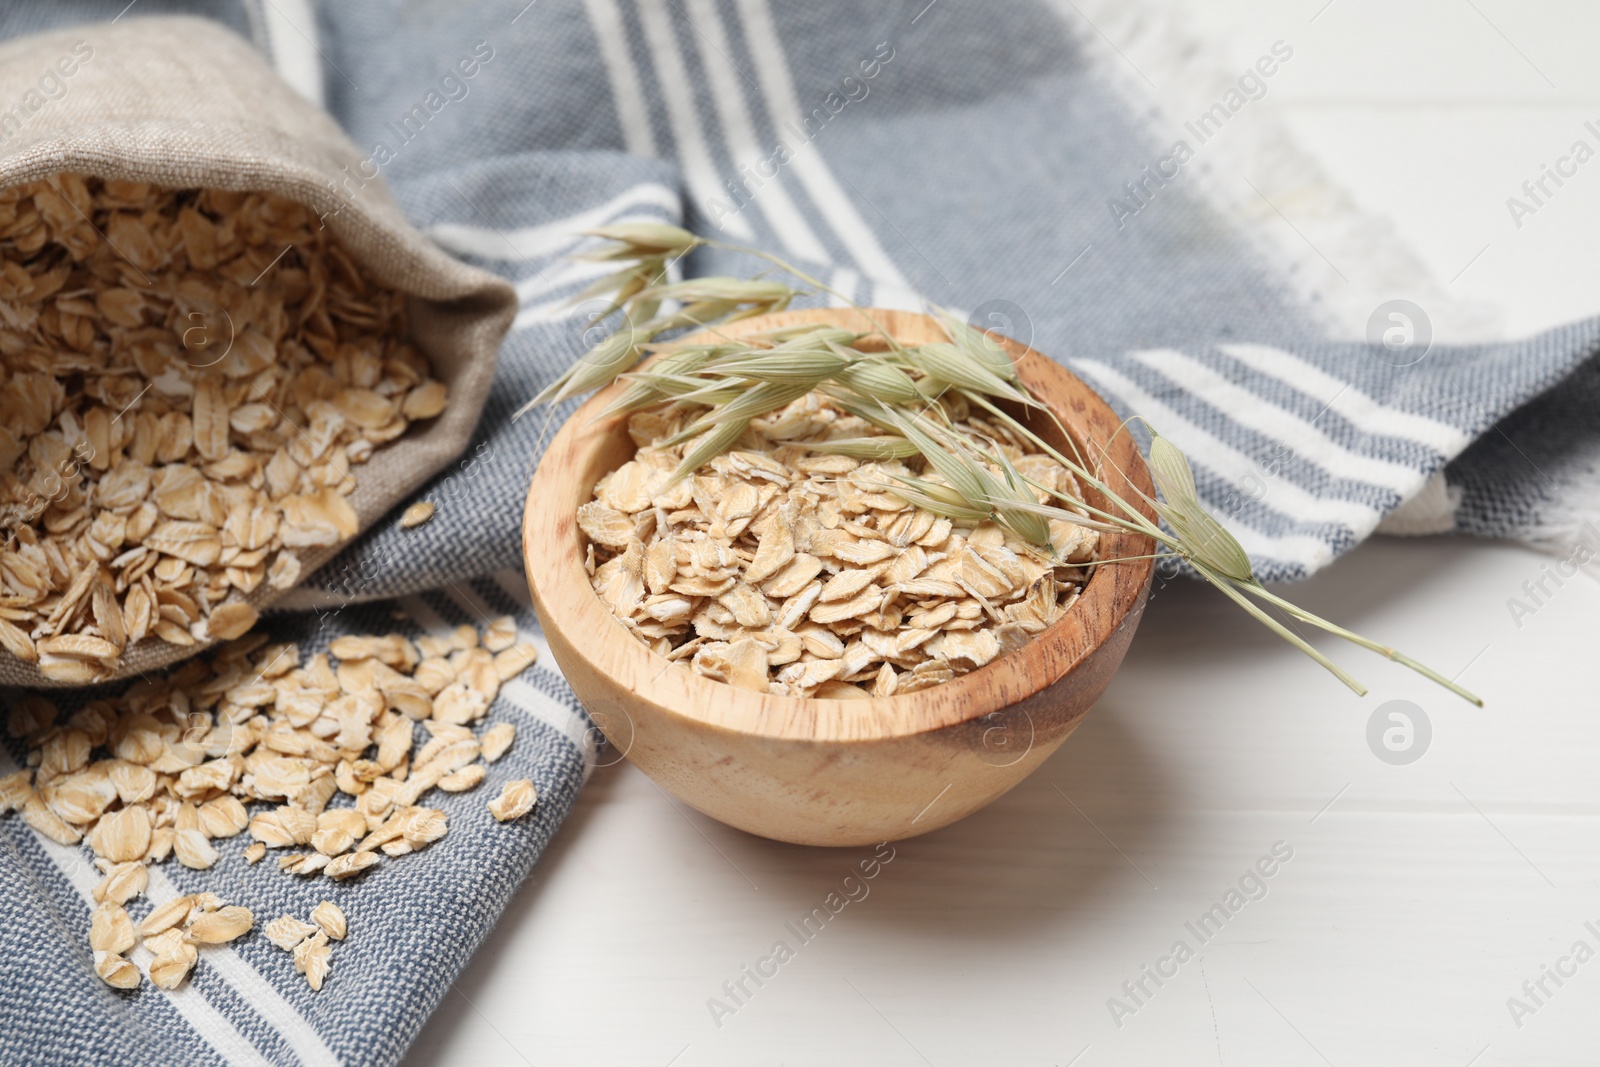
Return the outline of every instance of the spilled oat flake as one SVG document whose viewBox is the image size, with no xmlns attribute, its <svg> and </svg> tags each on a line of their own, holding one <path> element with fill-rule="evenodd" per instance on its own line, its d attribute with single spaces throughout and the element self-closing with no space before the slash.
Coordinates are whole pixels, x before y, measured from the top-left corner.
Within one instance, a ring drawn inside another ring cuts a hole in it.
<svg viewBox="0 0 1600 1067">
<path fill-rule="evenodd" d="M 285 590 L 300 579 L 300 551 L 340 543 L 357 533 L 358 518 L 349 501 L 361 465 L 415 421 L 433 418 L 444 409 L 447 391 L 406 336 L 405 295 L 368 280 L 309 209 L 270 194 L 161 188 L 64 174 L 0 190 L 0 633 L 0 648 L 59 683 L 86 684 L 108 676 L 128 647 L 146 639 L 182 646 L 235 638 L 251 630 L 257 610 L 243 599 L 263 586 Z"/>
<path fill-rule="evenodd" d="M 578 523 L 589 539 L 589 569 L 594 590 L 628 630 L 659 654 L 711 678 L 751 690 L 795 696 L 849 698 L 913 692 L 971 671 L 1029 641 L 1072 605 L 1086 581 L 1098 542 L 1097 532 L 1062 520 L 1049 523 L 1059 565 L 993 522 L 966 526 L 913 506 L 892 491 L 898 475 L 939 483 L 916 456 L 906 460 L 861 460 L 827 452 L 826 441 L 879 436 L 877 428 L 813 393 L 753 422 L 735 447 L 676 484 L 667 485 L 690 443 L 661 446 L 693 417 L 661 410 L 636 413 L 627 426 L 637 448 L 634 458 L 596 484 L 593 500 L 579 507 Z M 1040 486 L 1082 499 L 1075 478 L 1051 457 L 1031 451 L 1004 427 L 960 411 L 958 428 L 1001 449 L 1021 474 Z"/>
<path fill-rule="evenodd" d="M 370 878 L 381 865 L 427 849 L 450 831 L 446 812 L 427 803 L 432 789 L 458 792 L 476 787 L 515 741 L 515 725 L 504 721 L 478 731 L 501 685 L 535 662 L 536 646 L 520 639 L 512 618 L 491 621 L 483 635 L 465 625 L 444 636 L 340 636 L 322 653 L 303 660 L 297 648 L 256 633 L 225 644 L 214 654 L 131 686 L 118 697 L 92 700 L 62 722 L 52 701 L 37 693 L 23 694 L 11 708 L 8 733 L 28 746 L 28 768 L 0 778 L 0 814 L 16 811 L 35 831 L 63 845 L 87 844 L 104 879 L 92 891 L 97 905 L 89 931 L 97 975 L 116 988 L 135 988 L 142 979 L 127 953 L 139 940 L 153 957 L 148 976 L 160 988 L 177 988 L 200 959 L 197 947 L 230 942 L 254 928 L 252 912 L 204 892 L 164 902 L 135 924 L 124 909 L 149 888 L 149 866 L 173 860 L 196 871 L 212 868 L 222 857 L 214 842 L 248 833 L 247 866 L 279 850 L 278 868 L 291 875 L 343 881 Z M 328 939 L 343 940 L 348 926 L 342 909 L 325 900 L 304 922 L 288 915 L 266 924 L 266 937 L 295 954 L 296 969 L 318 990 L 332 966 Z M 531 781 L 504 782 L 504 793 L 489 805 L 498 820 L 525 814 L 537 800 Z"/>
</svg>

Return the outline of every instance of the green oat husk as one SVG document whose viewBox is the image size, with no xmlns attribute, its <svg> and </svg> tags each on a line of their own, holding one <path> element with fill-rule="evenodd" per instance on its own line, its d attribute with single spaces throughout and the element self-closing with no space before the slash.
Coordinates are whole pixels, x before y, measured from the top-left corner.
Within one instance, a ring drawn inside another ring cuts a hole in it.
<svg viewBox="0 0 1600 1067">
<path fill-rule="evenodd" d="M 720 326 L 787 307 L 802 292 L 768 279 L 704 278 L 662 283 L 667 259 L 703 245 L 756 255 L 821 291 L 837 292 L 768 252 L 702 238 L 658 224 L 627 224 L 591 231 L 616 243 L 586 258 L 632 263 L 592 286 L 590 296 L 614 292 L 614 308 L 624 310 L 624 324 L 522 409 L 599 389 L 622 377 L 628 387 L 604 412 L 610 416 L 667 403 L 704 406 L 707 410 L 664 444 L 694 441 L 668 483 L 675 483 L 736 444 L 750 423 L 817 389 L 841 409 L 882 431 L 885 436 L 793 443 L 814 450 L 874 460 L 922 458 L 939 481 L 904 475 L 881 487 L 935 515 L 966 523 L 998 522 L 1046 556 L 1053 556 L 1048 523 L 1060 519 L 1104 532 L 1125 532 L 1150 538 L 1239 606 L 1359 694 L 1367 692 L 1359 682 L 1271 613 L 1268 608 L 1403 665 L 1475 704 L 1483 702 L 1468 690 L 1393 648 L 1372 641 L 1306 611 L 1261 586 L 1239 541 L 1201 503 L 1186 456 L 1152 428 L 1148 466 L 1158 495 L 1118 494 L 1083 456 L 1076 441 L 1066 434 L 1073 456 L 1066 456 L 996 402 L 1003 401 L 1051 414 L 1026 387 L 1005 347 L 946 310 L 936 309 L 948 341 L 908 347 L 886 333 L 867 310 L 854 306 L 876 330 L 870 336 L 827 324 L 800 324 L 734 337 L 718 333 Z M 955 426 L 943 405 L 952 396 L 985 412 L 1007 430 L 1054 459 L 1107 502 L 1105 508 L 1056 492 L 1060 505 L 1039 502 L 1040 488 L 1021 475 L 1000 449 Z M 715 344 L 687 346 L 655 341 L 663 333 L 698 325 L 722 338 Z M 631 371 L 646 350 L 666 352 L 648 370 Z M 885 342 L 888 351 L 864 351 L 860 345 L 868 336 Z M 657 314 L 662 301 L 682 302 L 678 310 Z"/>
</svg>

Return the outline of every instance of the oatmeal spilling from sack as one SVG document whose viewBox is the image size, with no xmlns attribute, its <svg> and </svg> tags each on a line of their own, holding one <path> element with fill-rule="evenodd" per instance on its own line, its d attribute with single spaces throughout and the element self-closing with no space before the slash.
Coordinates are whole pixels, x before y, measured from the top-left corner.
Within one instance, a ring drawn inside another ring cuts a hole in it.
<svg viewBox="0 0 1600 1067">
<path fill-rule="evenodd" d="M 248 631 L 258 615 L 246 598 L 262 587 L 285 590 L 300 578 L 303 554 L 353 538 L 359 521 L 349 500 L 360 468 L 378 449 L 444 409 L 447 390 L 406 335 L 405 295 L 369 280 L 310 209 L 271 194 L 162 188 L 65 174 L 0 191 L 0 648 L 57 682 L 88 683 L 109 675 L 127 648 L 147 637 L 177 647 L 233 638 Z"/>
<path fill-rule="evenodd" d="M 62 722 L 56 705 L 40 693 L 23 694 L 10 708 L 7 733 L 27 748 L 27 768 L 0 777 L 0 817 L 15 810 L 35 832 L 61 845 L 87 845 L 103 878 L 91 891 L 97 905 L 89 931 L 96 972 L 110 986 L 135 989 L 142 977 L 127 953 L 138 944 L 149 953 L 148 976 L 162 989 L 179 987 L 200 959 L 199 946 L 231 942 L 255 928 L 254 912 L 206 891 L 161 900 L 136 923 L 127 911 L 151 886 L 151 867 L 172 860 L 194 871 L 210 870 L 225 859 L 217 843 L 248 833 L 241 861 L 253 866 L 280 849 L 275 866 L 287 876 L 345 881 L 372 877 L 385 863 L 426 851 L 450 831 L 448 813 L 433 805 L 432 790 L 459 794 L 479 788 L 516 740 L 516 726 L 505 720 L 481 728 L 502 685 L 534 663 L 537 646 L 520 638 L 513 618 L 502 615 L 481 633 L 465 625 L 446 635 L 343 635 L 303 662 L 298 647 L 255 631 L 165 674 L 141 680 L 115 698 L 90 699 Z M 320 989 L 332 963 L 329 939 L 345 939 L 346 916 L 333 902 L 322 902 L 306 922 L 287 914 L 267 924 L 265 935 L 286 951 L 313 989 Z M 539 798 L 531 780 L 504 778 L 485 807 L 496 822 L 512 822 L 530 813 Z M 248 891 L 236 868 L 222 872 L 219 888 Z"/>
<path fill-rule="evenodd" d="M 936 491 L 941 481 L 918 457 L 861 459 L 828 451 L 828 441 L 856 445 L 883 432 L 814 391 L 765 417 L 753 419 L 736 446 L 674 484 L 670 478 L 694 443 L 665 444 L 696 416 L 670 408 L 635 413 L 627 426 L 637 450 L 633 459 L 599 481 L 577 519 L 589 541 L 587 566 L 595 592 L 627 629 L 654 651 L 705 676 L 758 692 L 817 698 L 856 698 L 914 692 L 975 669 L 1029 641 L 1071 607 L 1089 576 L 1099 538 L 1093 530 L 1056 518 L 1049 523 L 1053 557 L 997 523 L 954 521 L 912 504 L 896 491 L 908 479 Z M 1001 425 L 948 400 L 956 430 L 974 439 L 987 439 L 1038 492 L 1038 500 L 1082 497 L 1072 473 Z"/>
</svg>

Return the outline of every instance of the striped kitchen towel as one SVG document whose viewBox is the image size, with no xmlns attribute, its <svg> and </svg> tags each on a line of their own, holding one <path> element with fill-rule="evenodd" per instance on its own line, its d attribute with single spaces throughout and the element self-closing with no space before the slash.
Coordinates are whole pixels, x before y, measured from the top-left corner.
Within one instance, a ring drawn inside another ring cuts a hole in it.
<svg viewBox="0 0 1600 1067">
<path fill-rule="evenodd" d="M 278 1065 L 395 1064 L 434 1008 L 451 993 L 454 980 L 548 844 L 593 766 L 615 760 L 550 662 L 537 630 L 521 571 L 508 571 L 447 583 L 442 591 L 275 618 L 265 625 L 274 640 L 296 641 L 303 662 L 342 633 L 444 634 L 463 623 L 482 630 L 492 618 L 509 614 L 541 652 L 539 663 L 501 687 L 487 720 L 515 724 L 517 739 L 476 790 L 462 793 L 429 792 L 424 803 L 447 812 L 449 833 L 416 857 L 399 858 L 351 882 L 280 874 L 272 857 L 250 867 L 242 856 L 251 834 L 212 841 L 221 856 L 211 869 L 196 871 L 172 861 L 151 866 L 147 892 L 126 905 L 135 923 L 175 896 L 208 891 L 254 912 L 256 931 L 227 945 L 206 946 L 188 980 L 175 991 L 162 991 L 146 980 L 134 991 L 113 990 L 97 977 L 88 941 L 93 889 L 102 877 L 87 846 L 65 847 L 34 833 L 18 816 L 0 819 L 0 972 L 10 992 L 0 1004 L 0 1061 L 9 1065 Z M 284 913 L 304 918 L 323 899 L 334 901 L 348 916 L 348 938 L 334 944 L 331 974 L 320 992 L 312 991 L 287 954 L 262 935 L 261 926 Z M 498 824 L 484 806 L 504 782 L 525 778 L 536 783 L 540 799 L 531 814 L 512 823 Z M 67 716 L 98 692 L 52 690 L 46 694 Z M 10 736 L 0 750 L 0 777 L 17 770 L 26 753 Z M 151 954 L 141 947 L 127 955 L 143 970 Z"/>
<path fill-rule="evenodd" d="M 443 505 L 423 534 L 429 551 L 402 554 L 400 531 L 377 527 L 300 593 L 302 605 L 412 591 L 518 563 L 515 511 L 538 453 L 542 420 L 508 416 L 596 339 L 568 299 L 607 268 L 564 258 L 586 246 L 577 231 L 618 219 L 659 218 L 784 254 L 868 306 L 956 308 L 1063 361 L 1126 414 L 1141 413 L 1190 455 L 1204 499 L 1235 529 L 1263 579 L 1307 577 L 1376 531 L 1512 536 L 1552 546 L 1568 545 L 1600 510 L 1599 319 L 1519 341 L 1496 341 L 1489 317 L 1433 280 L 1382 221 L 1366 217 L 1289 142 L 1270 111 L 1274 81 L 1294 75 L 1296 40 L 1266 41 L 1248 70 L 1224 69 L 1134 3 L 1041 0 L 995 6 L 960 0 L 809 5 L 768 0 L 503 0 L 445 13 L 420 4 L 342 3 L 319 8 L 313 56 L 299 33 L 268 34 L 283 70 L 301 70 L 420 224 L 444 248 L 513 280 L 523 300 L 472 455 L 417 495 Z M 712 251 L 691 258 L 687 273 L 753 272 L 766 266 Z M 482 69 L 470 81 L 453 72 L 476 54 Z M 271 25 L 288 9 L 266 4 Z"/>
<path fill-rule="evenodd" d="M 1600 319 L 1516 341 L 1494 340 L 1493 324 L 1433 281 L 1381 221 L 1364 217 L 1286 138 L 1272 116 L 1272 88 L 1294 75 L 1302 40 L 1266 40 L 1248 68 L 1221 68 L 1139 3 L 1111 0 L 833 0 L 500 0 L 448 5 L 388 0 L 69 0 L 0 10 L 0 35 L 178 11 L 215 17 L 258 45 L 297 89 L 326 106 L 371 156 L 328 182 L 350 198 L 379 177 L 440 247 L 513 281 L 522 302 L 475 439 L 460 461 L 417 493 L 440 510 L 415 532 L 381 522 L 287 601 L 301 611 L 273 625 L 324 635 L 400 599 L 412 626 L 465 616 L 518 586 L 520 507 L 543 427 L 510 415 L 594 341 L 573 296 L 605 268 L 565 258 L 586 246 L 578 230 L 623 219 L 664 219 L 769 249 L 801 263 L 865 305 L 956 308 L 1063 361 L 1127 414 L 1143 414 L 1192 457 L 1203 498 L 1232 525 L 1265 579 L 1306 577 L 1377 530 L 1513 536 L 1556 547 L 1571 542 L 1597 511 Z M 508 838 L 463 800 L 445 853 L 350 897 L 351 918 L 374 933 L 344 950 L 339 978 L 315 998 L 256 942 L 210 955 L 188 990 L 120 995 L 98 984 L 80 947 L 87 921 L 83 859 L 3 822 L 6 1003 L 0 1009 L 0 1046 L 32 1062 L 395 1062 L 548 840 L 593 757 L 571 695 L 540 666 L 496 714 L 523 717 L 539 741 L 517 754 L 544 794 L 536 821 Z M 685 263 L 687 274 L 750 272 L 758 265 L 708 251 Z M 0 101 L 0 128 L 27 121 L 29 101 Z M 157 896 L 200 884 L 169 867 Z"/>
</svg>

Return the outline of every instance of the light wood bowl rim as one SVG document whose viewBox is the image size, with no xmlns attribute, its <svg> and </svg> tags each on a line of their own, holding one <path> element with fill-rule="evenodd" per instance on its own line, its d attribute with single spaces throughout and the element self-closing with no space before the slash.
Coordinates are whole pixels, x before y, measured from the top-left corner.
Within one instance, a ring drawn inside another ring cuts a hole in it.
<svg viewBox="0 0 1600 1067">
<path fill-rule="evenodd" d="M 879 741 L 915 736 L 995 713 L 1060 681 L 1091 656 L 1140 604 L 1154 561 L 1148 559 L 1099 566 L 1074 606 L 1028 644 L 954 680 L 909 694 L 861 699 L 819 699 L 760 694 L 713 680 L 661 658 L 630 634 L 594 593 L 584 567 L 583 538 L 575 523 L 576 506 L 592 497 L 593 482 L 579 486 L 561 476 L 568 468 L 582 469 L 626 417 L 593 421 L 624 387 L 617 383 L 591 397 L 563 424 L 543 456 L 530 484 L 523 522 L 524 564 L 542 627 L 558 629 L 593 668 L 656 709 L 707 727 L 774 740 L 826 743 Z M 1122 421 L 1091 387 L 1055 362 L 1015 340 L 998 338 L 1017 361 L 1019 374 L 1080 443 L 1091 442 L 1111 460 L 1102 464 L 1102 479 L 1124 495 L 1130 485 L 1153 497 L 1147 466 L 1129 433 L 1113 435 Z M 745 320 L 720 329 L 729 336 L 809 322 L 829 322 L 860 330 L 872 329 L 853 308 L 797 309 Z M 936 320 L 923 314 L 885 309 L 865 311 L 907 344 L 944 338 Z M 1145 556 L 1154 551 L 1154 542 L 1141 534 L 1102 534 L 1101 553 L 1119 557 Z M 1132 581 L 1111 581 L 1111 567 L 1136 569 Z"/>
</svg>

